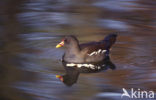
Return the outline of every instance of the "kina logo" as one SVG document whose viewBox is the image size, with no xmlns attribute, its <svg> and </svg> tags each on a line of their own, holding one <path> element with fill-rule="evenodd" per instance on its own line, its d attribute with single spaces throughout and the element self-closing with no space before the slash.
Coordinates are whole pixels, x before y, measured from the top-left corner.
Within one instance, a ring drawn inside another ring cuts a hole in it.
<svg viewBox="0 0 156 100">
<path fill-rule="evenodd" d="M 139 89 L 135 89 L 131 88 L 129 92 L 124 88 L 122 88 L 123 92 L 121 96 L 121 98 L 127 97 L 130 98 L 139 98 L 144 99 L 142 98 L 154 99 L 155 97 L 154 98 L 155 94 L 154 91 L 147 91 Z"/>
</svg>

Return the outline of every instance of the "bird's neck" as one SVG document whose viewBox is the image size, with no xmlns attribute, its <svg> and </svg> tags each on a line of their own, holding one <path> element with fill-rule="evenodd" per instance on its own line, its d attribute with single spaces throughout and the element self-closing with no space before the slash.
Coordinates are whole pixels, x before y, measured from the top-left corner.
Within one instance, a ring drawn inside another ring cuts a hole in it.
<svg viewBox="0 0 156 100">
<path fill-rule="evenodd" d="M 81 49 L 80 49 L 80 46 L 76 44 L 75 44 L 66 48 L 66 50 L 64 55 L 64 57 L 63 57 L 66 62 L 73 62 L 74 63 L 75 62 L 76 63 L 76 62 L 82 62 L 83 59 L 81 59 L 81 56 L 83 56 L 81 55 Z M 75 62 L 75 61 L 77 61 Z"/>
<path fill-rule="evenodd" d="M 67 54 L 71 54 L 74 55 L 79 54 L 81 50 L 80 51 L 80 47 L 77 43 L 77 45 L 74 45 L 69 48 L 65 48 L 68 49 L 65 51 L 69 53 Z"/>
</svg>

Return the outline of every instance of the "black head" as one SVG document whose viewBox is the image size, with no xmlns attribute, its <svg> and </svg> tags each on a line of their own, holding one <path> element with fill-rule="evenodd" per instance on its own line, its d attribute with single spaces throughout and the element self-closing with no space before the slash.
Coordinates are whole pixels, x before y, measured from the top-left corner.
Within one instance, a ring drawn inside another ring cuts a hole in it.
<svg viewBox="0 0 156 100">
<path fill-rule="evenodd" d="M 69 36 L 68 36 L 64 38 L 64 42 L 66 47 L 71 46 L 77 45 L 78 44 L 78 40 L 75 36 L 71 35 Z"/>
<path fill-rule="evenodd" d="M 79 43 L 77 38 L 75 36 L 71 35 L 70 36 L 66 36 L 56 47 L 57 48 L 64 46 L 67 47 L 71 46 L 70 47 L 75 45 L 79 45 L 77 44 Z"/>
</svg>

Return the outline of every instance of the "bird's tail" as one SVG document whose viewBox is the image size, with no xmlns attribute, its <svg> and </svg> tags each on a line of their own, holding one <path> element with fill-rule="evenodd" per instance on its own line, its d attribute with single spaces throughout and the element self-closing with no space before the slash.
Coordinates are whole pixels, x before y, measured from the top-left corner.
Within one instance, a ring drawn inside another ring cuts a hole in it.
<svg viewBox="0 0 156 100">
<path fill-rule="evenodd" d="M 109 49 L 110 49 L 113 44 L 115 43 L 117 36 L 117 34 L 110 34 L 108 35 L 104 38 L 105 39 L 101 41 L 104 42 L 105 42 L 106 48 Z"/>
</svg>

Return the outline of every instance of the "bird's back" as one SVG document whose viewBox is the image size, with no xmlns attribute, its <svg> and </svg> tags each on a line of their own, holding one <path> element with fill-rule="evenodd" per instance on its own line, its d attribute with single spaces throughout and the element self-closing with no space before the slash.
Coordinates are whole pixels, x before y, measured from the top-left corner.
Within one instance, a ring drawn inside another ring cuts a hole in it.
<svg viewBox="0 0 156 100">
<path fill-rule="evenodd" d="M 98 42 L 92 42 L 81 44 L 80 45 L 81 51 L 83 55 L 84 53 L 85 62 L 97 62 L 102 61 L 107 55 L 108 57 L 109 51 L 109 50 L 115 42 L 116 40 L 117 35 L 115 34 L 112 34 L 108 35 L 104 38 L 105 39 Z"/>
</svg>

